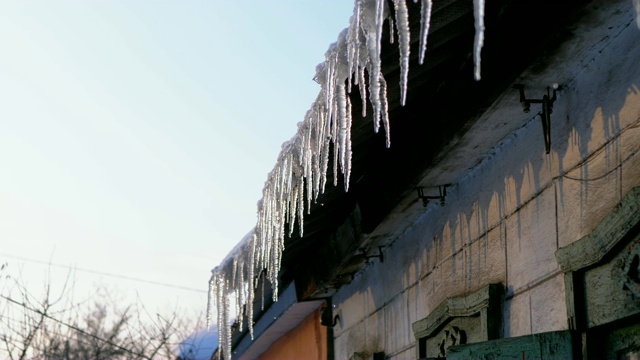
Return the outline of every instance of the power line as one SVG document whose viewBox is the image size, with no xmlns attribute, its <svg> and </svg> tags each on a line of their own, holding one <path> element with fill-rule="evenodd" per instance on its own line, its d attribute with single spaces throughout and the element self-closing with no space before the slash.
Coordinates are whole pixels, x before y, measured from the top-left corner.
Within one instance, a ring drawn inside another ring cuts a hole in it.
<svg viewBox="0 0 640 360">
<path fill-rule="evenodd" d="M 57 336 L 65 340 L 73 340 L 80 343 L 87 345 L 92 345 L 89 340 L 76 337 L 73 337 L 73 335 L 60 333 L 47 328 L 46 331 L 48 335 L 52 334 Z M 22 326 L 29 326 L 33 325 L 26 321 L 8 317 L 4 315 L 4 318 L 10 320 L 11 322 L 20 324 Z M 12 352 L 5 349 L 1 348 L 0 349 L 10 353 Z M 7 323 L 9 322 L 4 322 Z"/>
<path fill-rule="evenodd" d="M 52 263 L 48 261 L 44 261 L 22 257 L 4 253 L 0 253 L 0 255 L 11 259 L 57 267 L 71 270 L 116 278 L 133 281 L 154 285 L 201 293 L 207 293 L 207 290 L 193 288 L 150 280 L 116 274 L 84 268 Z"/>
<path fill-rule="evenodd" d="M 115 347 L 129 354 L 148 359 L 150 359 L 141 353 L 137 353 L 129 349 L 115 343 L 107 339 L 102 338 L 93 334 L 87 332 L 81 329 L 76 326 L 66 323 L 51 316 L 46 313 L 41 311 L 37 309 L 33 309 L 25 304 L 0 294 L 0 296 L 11 303 L 22 307 L 26 309 L 34 312 L 42 316 L 87 336 L 103 342 L 107 344 Z"/>
</svg>

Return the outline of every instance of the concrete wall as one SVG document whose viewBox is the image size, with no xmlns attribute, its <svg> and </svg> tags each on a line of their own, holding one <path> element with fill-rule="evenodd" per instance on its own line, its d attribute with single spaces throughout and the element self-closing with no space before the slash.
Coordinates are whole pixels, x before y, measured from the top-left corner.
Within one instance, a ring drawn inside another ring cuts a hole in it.
<svg viewBox="0 0 640 360">
<path fill-rule="evenodd" d="M 340 316 L 340 322 L 334 329 L 336 359 L 345 359 L 357 352 L 370 354 L 383 351 L 391 359 L 416 359 L 415 338 L 410 325 L 426 316 L 448 297 L 470 293 L 491 283 L 500 282 L 506 286 L 502 331 L 505 337 L 568 329 L 563 276 L 554 254 L 557 249 L 573 242 L 590 233 L 593 229 L 632 187 L 640 185 L 640 33 L 629 1 L 628 22 L 614 24 L 612 34 L 596 43 L 600 49 L 595 57 L 581 60 L 559 94 L 552 115 L 552 149 L 550 154 L 545 154 L 540 121 L 533 106 L 529 123 L 503 139 L 486 159 L 449 189 L 445 207 L 430 204 L 424 214 L 384 251 L 384 262 L 374 261 L 355 277 L 353 282 L 341 288 L 332 300 Z"/>
<path fill-rule="evenodd" d="M 320 308 L 311 314 L 297 326 L 273 343 L 269 349 L 258 358 L 262 360 L 275 359 L 286 359 L 297 360 L 295 359 L 323 360 L 327 359 L 327 328 L 320 324 Z"/>
</svg>

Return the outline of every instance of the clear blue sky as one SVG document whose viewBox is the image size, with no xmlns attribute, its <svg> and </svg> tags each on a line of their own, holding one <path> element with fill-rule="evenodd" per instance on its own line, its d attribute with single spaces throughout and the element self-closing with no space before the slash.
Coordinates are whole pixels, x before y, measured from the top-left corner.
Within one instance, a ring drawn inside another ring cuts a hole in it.
<svg viewBox="0 0 640 360">
<path fill-rule="evenodd" d="M 11 269 L 22 268 L 27 277 L 47 270 L 37 260 L 186 287 L 205 290 L 210 271 L 255 224 L 257 205 L 267 173 L 273 168 L 282 143 L 291 138 L 321 88 L 311 80 L 330 43 L 334 42 L 352 14 L 353 0 L 259 0 L 251 1 L 187 0 L 0 0 L 0 245 L 0 262 L 8 262 Z M 142 300 L 150 302 L 180 302 L 204 311 L 206 294 L 79 272 L 77 286 L 106 283 L 128 293 L 137 289 Z M 53 274 L 66 273 L 63 268 L 52 268 Z"/>
</svg>

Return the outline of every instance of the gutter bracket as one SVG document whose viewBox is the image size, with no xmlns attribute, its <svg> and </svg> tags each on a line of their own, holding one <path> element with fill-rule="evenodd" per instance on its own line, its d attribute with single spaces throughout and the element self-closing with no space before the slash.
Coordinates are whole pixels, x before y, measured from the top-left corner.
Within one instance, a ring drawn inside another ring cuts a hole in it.
<svg viewBox="0 0 640 360">
<path fill-rule="evenodd" d="M 519 90 L 519 100 L 522 106 L 524 113 L 529 113 L 531 104 L 542 104 L 542 109 L 540 113 L 543 130 L 543 134 L 546 154 L 550 153 L 551 146 L 550 129 L 550 118 L 553 108 L 553 103 L 557 98 L 556 93 L 560 88 L 558 84 L 554 83 L 551 87 L 547 87 L 547 94 L 543 95 L 542 99 L 528 99 L 525 97 L 523 84 L 514 84 L 512 88 Z M 550 88 L 554 89 L 551 96 Z"/>
<path fill-rule="evenodd" d="M 438 186 L 439 191 L 439 195 L 434 196 L 432 195 L 424 195 L 424 187 L 416 187 L 417 192 L 418 194 L 418 198 L 422 200 L 423 201 L 423 205 L 425 208 L 428 204 L 430 200 L 439 200 L 441 206 L 445 206 L 446 188 L 450 186 L 452 184 L 444 184 L 446 185 L 442 185 Z"/>
<path fill-rule="evenodd" d="M 384 256 L 382 250 L 385 247 L 381 246 L 378 246 L 378 255 L 368 255 L 366 254 L 366 250 L 365 248 L 361 249 L 363 257 L 368 260 L 368 259 L 375 258 L 379 258 L 380 260 L 380 262 L 384 262 Z"/>
</svg>

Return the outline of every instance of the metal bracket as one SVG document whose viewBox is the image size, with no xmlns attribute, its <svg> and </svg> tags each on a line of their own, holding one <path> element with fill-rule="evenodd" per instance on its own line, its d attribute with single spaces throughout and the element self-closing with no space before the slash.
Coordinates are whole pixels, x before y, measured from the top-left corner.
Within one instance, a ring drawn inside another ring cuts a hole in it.
<svg viewBox="0 0 640 360">
<path fill-rule="evenodd" d="M 428 204 L 430 200 L 435 199 L 439 200 L 441 206 L 445 206 L 446 188 L 451 185 L 449 184 L 444 184 L 446 185 L 442 185 L 438 186 L 439 190 L 439 195 L 435 196 L 432 196 L 424 195 L 424 187 L 416 187 L 417 192 L 418 194 L 418 198 L 422 200 L 423 201 L 423 205 L 425 208 Z"/>
<path fill-rule="evenodd" d="M 519 100 L 525 113 L 529 113 L 531 104 L 542 104 L 541 119 L 546 153 L 549 154 L 551 146 L 550 129 L 550 118 L 553 108 L 553 104 L 556 99 L 556 93 L 559 88 L 558 84 L 554 83 L 552 86 L 547 88 L 547 94 L 543 95 L 542 99 L 528 99 L 525 97 L 523 84 L 516 84 L 512 87 L 519 90 L 520 98 Z M 551 87 L 553 90 L 552 95 L 550 94 Z"/>
<path fill-rule="evenodd" d="M 384 262 L 384 258 L 382 250 L 383 248 L 383 246 L 378 246 L 378 251 L 379 251 L 378 255 L 368 255 L 366 254 L 366 250 L 365 248 L 361 249 L 363 257 L 368 260 L 368 259 L 375 258 L 379 258 L 380 260 L 380 262 Z"/>
<path fill-rule="evenodd" d="M 334 316 L 333 315 L 332 306 L 329 305 L 324 307 L 321 310 L 321 325 L 323 326 L 330 327 L 334 327 L 337 323 L 340 318 L 338 314 Z"/>
</svg>

